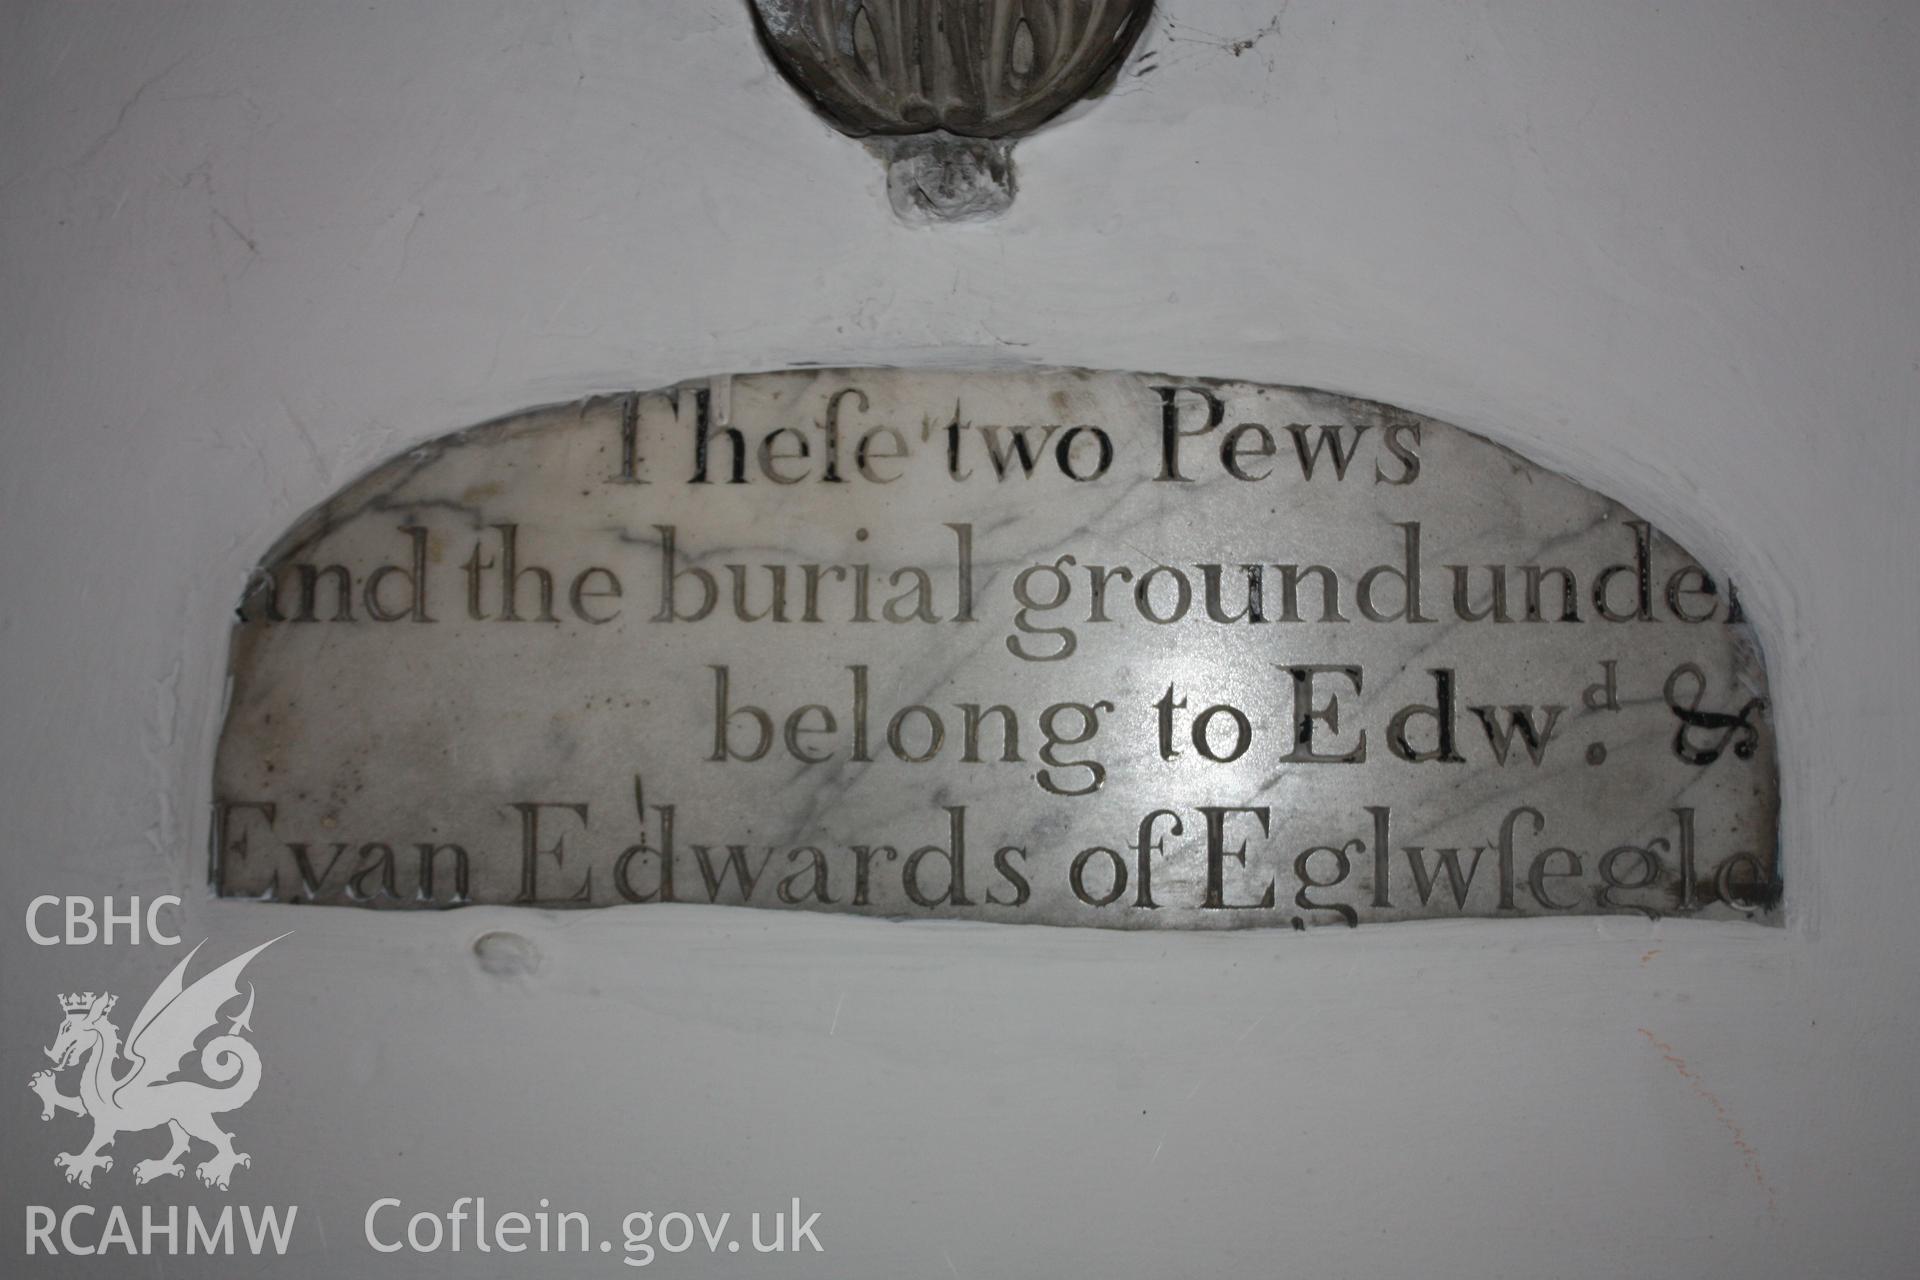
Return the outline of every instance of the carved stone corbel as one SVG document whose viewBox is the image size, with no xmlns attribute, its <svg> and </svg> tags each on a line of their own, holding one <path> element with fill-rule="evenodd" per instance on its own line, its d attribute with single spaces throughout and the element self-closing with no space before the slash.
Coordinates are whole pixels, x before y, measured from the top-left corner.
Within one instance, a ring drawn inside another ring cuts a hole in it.
<svg viewBox="0 0 1920 1280">
<path fill-rule="evenodd" d="M 898 215 L 915 222 L 990 217 L 1006 209 L 1015 194 L 1012 143 L 1108 83 L 1135 43 L 1152 9 L 1151 0 L 750 0 L 763 42 L 783 75 L 841 131 L 864 139 L 887 162 L 889 196 Z"/>
</svg>

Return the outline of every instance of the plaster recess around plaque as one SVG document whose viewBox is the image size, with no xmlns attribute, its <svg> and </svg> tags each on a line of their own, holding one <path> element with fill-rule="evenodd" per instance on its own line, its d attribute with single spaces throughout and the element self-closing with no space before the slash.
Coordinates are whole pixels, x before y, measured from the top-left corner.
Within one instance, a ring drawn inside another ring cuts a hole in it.
<svg viewBox="0 0 1920 1280">
<path fill-rule="evenodd" d="M 300 520 L 246 583 L 232 637 L 230 702 L 217 756 L 211 880 L 219 896 L 380 907 L 690 903 L 1124 928 L 1304 927 L 1429 917 L 1631 913 L 1780 921 L 1776 771 L 1762 660 L 1733 584 L 1620 505 L 1468 432 L 1388 406 L 1305 389 L 1121 373 L 861 370 L 727 376 L 533 410 L 441 438 L 379 467 Z"/>
</svg>

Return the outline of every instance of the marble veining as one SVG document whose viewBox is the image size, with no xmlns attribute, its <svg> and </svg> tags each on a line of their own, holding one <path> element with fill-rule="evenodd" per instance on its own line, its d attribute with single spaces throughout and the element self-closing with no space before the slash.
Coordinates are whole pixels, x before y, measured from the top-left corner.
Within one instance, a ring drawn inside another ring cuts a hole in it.
<svg viewBox="0 0 1920 1280">
<path fill-rule="evenodd" d="M 602 906 L 666 901 L 1120 928 L 1309 927 L 1430 917 L 1629 913 L 1781 921 L 1777 777 L 1764 667 L 1735 585 L 1621 505 L 1463 430 L 1388 406 L 1310 390 L 1124 373 L 810 370 L 735 376 L 533 410 L 420 446 L 353 483 L 291 528 L 244 586 L 233 633 L 230 702 L 216 762 L 211 883 L 220 896 L 372 907 Z"/>
</svg>

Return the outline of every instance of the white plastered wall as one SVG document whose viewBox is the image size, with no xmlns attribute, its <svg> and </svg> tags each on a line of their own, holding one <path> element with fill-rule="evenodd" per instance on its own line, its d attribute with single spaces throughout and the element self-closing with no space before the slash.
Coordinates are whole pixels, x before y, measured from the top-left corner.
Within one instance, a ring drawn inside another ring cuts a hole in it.
<svg viewBox="0 0 1920 1280">
<path fill-rule="evenodd" d="M 184 932 L 226 954 L 292 926 L 257 976 L 267 1084 L 236 1123 L 255 1159 L 231 1198 L 302 1205 L 290 1276 L 617 1274 L 609 1259 L 376 1259 L 358 1239 L 369 1199 L 559 1201 L 612 1219 L 627 1207 L 818 1207 L 828 1254 L 757 1267 L 797 1275 L 1895 1276 L 1920 1267 L 1916 846 L 1915 404 L 1920 404 L 1920 10 L 1907 3 L 1367 3 L 1167 0 L 1144 46 L 1155 67 L 1019 147 L 1020 197 L 1000 221 L 926 231 L 893 221 L 876 160 L 807 113 L 765 62 L 737 0 L 8 3 L 0 9 L 0 1086 L 2 1271 L 20 1261 L 21 1204 L 73 1202 L 25 1084 L 70 987 L 145 992 L 178 954 L 30 947 L 19 919 L 33 894 L 185 893 Z M 1390 401 L 1486 433 L 1627 502 L 1736 578 L 1767 643 L 1784 765 L 1788 928 L 1624 920 L 1449 923 L 1208 937 L 908 924 L 685 907 L 555 915 L 481 909 L 409 917 L 205 901 L 203 852 L 230 611 L 248 568 L 285 525 L 354 475 L 416 441 L 533 403 L 797 362 L 972 366 L 1068 364 L 1303 383 Z M 470 944 L 494 927 L 524 934 L 542 958 L 533 976 L 483 973 Z M 685 1255 L 674 1274 L 734 1274 L 734 1263 Z M 91 1200 L 142 1200 L 122 1179 Z"/>
</svg>

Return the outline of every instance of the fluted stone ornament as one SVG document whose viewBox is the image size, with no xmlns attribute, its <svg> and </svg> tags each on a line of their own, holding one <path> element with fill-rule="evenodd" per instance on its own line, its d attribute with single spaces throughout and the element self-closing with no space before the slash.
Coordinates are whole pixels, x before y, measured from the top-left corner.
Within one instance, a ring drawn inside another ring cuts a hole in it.
<svg viewBox="0 0 1920 1280">
<path fill-rule="evenodd" d="M 762 38 L 782 72 L 838 129 L 863 138 L 889 163 L 889 196 L 901 217 L 914 221 L 990 217 L 1006 208 L 1014 194 L 1011 145 L 1108 81 L 1131 49 L 1151 12 L 1151 0 L 751 0 Z"/>
</svg>

